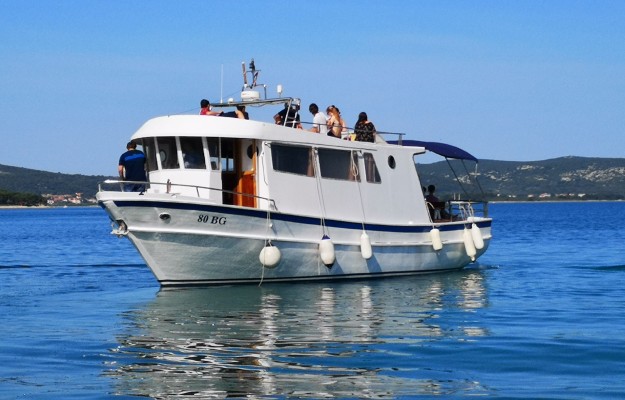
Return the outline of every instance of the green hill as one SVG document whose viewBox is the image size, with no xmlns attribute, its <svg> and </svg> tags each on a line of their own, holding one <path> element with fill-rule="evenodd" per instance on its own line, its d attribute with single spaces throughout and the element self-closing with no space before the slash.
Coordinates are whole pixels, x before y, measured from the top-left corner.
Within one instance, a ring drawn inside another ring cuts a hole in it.
<svg viewBox="0 0 625 400">
<path fill-rule="evenodd" d="M 12 166 L 0 165 L 0 190 L 11 192 L 28 193 L 40 195 L 45 194 L 69 194 L 82 193 L 84 197 L 94 197 L 98 187 L 98 183 L 110 178 L 105 176 L 94 176 L 75 174 L 69 174 L 55 173 Z"/>
<path fill-rule="evenodd" d="M 477 174 L 478 182 L 489 198 L 514 198 L 524 200 L 531 196 L 536 199 L 542 194 L 552 196 L 549 198 L 625 199 L 625 158 L 606 158 L 562 157 L 554 159 L 528 162 L 485 160 L 479 160 Z M 419 165 L 419 172 L 423 185 L 436 184 L 438 194 L 458 193 L 458 187 L 450 167 L 446 161 L 436 163 Z M 458 176 L 467 183 L 467 170 L 471 173 L 475 172 L 475 163 L 466 162 L 466 170 L 460 161 L 453 160 L 449 163 L 457 172 Z M 464 186 L 471 195 L 480 191 L 477 184 L 468 184 Z"/>
</svg>

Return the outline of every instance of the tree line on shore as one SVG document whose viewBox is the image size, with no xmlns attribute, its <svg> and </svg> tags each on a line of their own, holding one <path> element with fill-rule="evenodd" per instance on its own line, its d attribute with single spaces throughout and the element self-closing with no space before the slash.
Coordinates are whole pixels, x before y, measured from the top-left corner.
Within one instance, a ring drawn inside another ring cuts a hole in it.
<svg viewBox="0 0 625 400">
<path fill-rule="evenodd" d="M 0 206 L 38 206 L 46 204 L 46 200 L 43 196 L 31 193 L 13 192 L 2 190 L 0 190 Z"/>
</svg>

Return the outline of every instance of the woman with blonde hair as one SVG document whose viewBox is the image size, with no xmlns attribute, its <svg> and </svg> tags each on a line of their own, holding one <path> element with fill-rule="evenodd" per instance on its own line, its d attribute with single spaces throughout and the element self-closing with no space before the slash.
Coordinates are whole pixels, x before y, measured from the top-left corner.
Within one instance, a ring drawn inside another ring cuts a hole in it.
<svg viewBox="0 0 625 400">
<path fill-rule="evenodd" d="M 339 112 L 337 108 L 333 104 L 327 108 L 328 122 L 327 120 L 328 132 L 328 136 L 332 136 L 340 139 L 344 127 L 343 126 Z"/>
</svg>

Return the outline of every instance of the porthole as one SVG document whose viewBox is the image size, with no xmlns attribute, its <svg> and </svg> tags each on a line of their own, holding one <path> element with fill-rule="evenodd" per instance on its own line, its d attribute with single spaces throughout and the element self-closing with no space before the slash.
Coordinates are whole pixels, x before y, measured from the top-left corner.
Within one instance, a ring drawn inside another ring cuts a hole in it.
<svg viewBox="0 0 625 400">
<path fill-rule="evenodd" d="M 396 162 L 393 156 L 389 156 L 388 159 L 388 164 L 391 169 L 395 169 L 396 165 Z"/>
</svg>

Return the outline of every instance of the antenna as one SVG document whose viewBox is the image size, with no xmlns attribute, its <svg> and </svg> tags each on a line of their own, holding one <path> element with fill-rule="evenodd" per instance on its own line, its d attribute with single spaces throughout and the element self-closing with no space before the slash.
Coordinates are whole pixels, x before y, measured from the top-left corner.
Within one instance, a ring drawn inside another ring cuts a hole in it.
<svg viewBox="0 0 625 400">
<path fill-rule="evenodd" d="M 244 84 L 244 89 L 248 87 L 246 71 L 245 62 L 242 62 L 242 69 Z"/>
<path fill-rule="evenodd" d="M 249 67 L 251 71 L 253 80 L 252 83 L 251 87 L 253 88 L 257 86 L 257 80 L 260 70 L 257 71 L 255 65 L 254 59 L 252 58 L 250 62 Z"/>
<path fill-rule="evenodd" d="M 252 58 L 249 64 L 249 71 L 246 71 L 246 67 L 245 62 L 242 62 L 242 70 L 244 82 L 242 97 L 243 101 L 257 100 L 260 95 L 257 91 L 253 90 L 256 86 L 263 86 L 265 94 L 265 99 L 267 98 L 266 91 L 266 85 L 262 84 L 258 84 L 257 81 L 260 71 L 256 69 L 254 59 Z M 248 83 L 247 73 L 251 74 L 252 83 Z"/>
<path fill-rule="evenodd" d="M 223 103 L 223 75 L 223 64 L 221 64 L 221 80 L 220 97 L 220 102 Z"/>
</svg>

